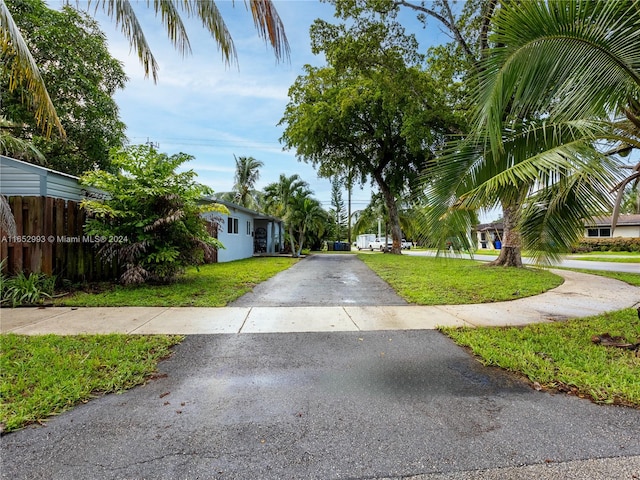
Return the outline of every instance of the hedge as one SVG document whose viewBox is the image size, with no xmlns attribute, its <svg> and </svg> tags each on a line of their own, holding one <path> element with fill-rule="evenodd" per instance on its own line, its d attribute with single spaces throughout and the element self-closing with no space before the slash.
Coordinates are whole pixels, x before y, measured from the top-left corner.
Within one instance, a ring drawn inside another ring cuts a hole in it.
<svg viewBox="0 0 640 480">
<path fill-rule="evenodd" d="M 629 252 L 640 252 L 640 238 L 636 237 L 627 238 L 621 237 L 605 238 L 586 238 L 582 240 L 572 248 L 572 253 L 584 253 L 598 251 Z"/>
</svg>

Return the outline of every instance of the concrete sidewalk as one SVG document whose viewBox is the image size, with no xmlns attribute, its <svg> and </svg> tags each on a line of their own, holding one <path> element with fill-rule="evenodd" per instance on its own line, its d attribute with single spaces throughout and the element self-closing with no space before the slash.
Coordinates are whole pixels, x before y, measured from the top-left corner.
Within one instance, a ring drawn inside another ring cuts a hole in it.
<svg viewBox="0 0 640 480">
<path fill-rule="evenodd" d="M 428 306 L 338 306 L 316 307 L 234 307 L 212 308 L 180 307 L 141 307 L 75 308 L 65 307 L 1 309 L 0 314 L 0 332 L 24 334 L 92 334 L 119 333 L 142 334 L 199 334 L 354 331 L 433 329 L 440 326 L 501 326 L 548 322 L 592 315 L 640 305 L 640 289 L 619 281 L 603 277 L 562 270 L 553 270 L 566 280 L 560 287 L 540 295 L 506 302 L 468 305 Z"/>
</svg>

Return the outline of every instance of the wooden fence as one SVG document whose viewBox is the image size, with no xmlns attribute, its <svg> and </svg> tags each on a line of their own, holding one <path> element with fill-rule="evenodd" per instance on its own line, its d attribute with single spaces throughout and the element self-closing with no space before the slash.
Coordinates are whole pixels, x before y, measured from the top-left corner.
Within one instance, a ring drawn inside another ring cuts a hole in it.
<svg viewBox="0 0 640 480">
<path fill-rule="evenodd" d="M 13 237 L 0 229 L 0 259 L 6 259 L 4 273 L 13 274 L 20 272 L 39 272 L 74 281 L 90 281 L 117 278 L 117 266 L 101 262 L 96 252 L 100 244 L 99 240 L 84 235 L 83 228 L 85 221 L 85 213 L 78 202 L 48 197 L 16 196 L 8 198 L 16 223 L 18 233 Z"/>
</svg>

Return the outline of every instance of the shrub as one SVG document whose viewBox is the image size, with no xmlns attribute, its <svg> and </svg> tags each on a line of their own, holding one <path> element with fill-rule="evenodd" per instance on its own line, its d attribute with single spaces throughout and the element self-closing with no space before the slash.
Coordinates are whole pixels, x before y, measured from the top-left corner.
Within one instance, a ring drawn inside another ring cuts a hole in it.
<svg viewBox="0 0 640 480">
<path fill-rule="evenodd" d="M 42 304 L 47 299 L 51 299 L 54 293 L 55 283 L 55 277 L 46 275 L 41 273 L 29 273 L 27 276 L 24 272 L 20 272 L 14 277 L 8 278 L 0 274 L 0 305 L 10 304 L 13 308 L 20 305 L 33 305 Z"/>
<path fill-rule="evenodd" d="M 98 170 L 86 173 L 81 179 L 83 184 L 106 192 L 106 198 L 85 200 L 83 206 L 89 214 L 85 229 L 86 234 L 97 238 L 100 246 L 99 253 L 106 261 L 116 260 L 122 270 L 121 281 L 126 284 L 152 282 L 167 283 L 175 279 L 187 266 L 200 264 L 212 257 L 215 249 L 224 246 L 209 234 L 200 213 L 214 209 L 201 204 L 202 197 L 213 192 L 207 187 L 195 182 L 196 173 L 191 170 L 176 174 L 176 169 L 194 157 L 181 153 L 170 156 L 158 153 L 152 146 L 140 145 L 112 151 L 112 166 L 118 169 L 116 174 Z"/>
<path fill-rule="evenodd" d="M 640 238 L 634 237 L 629 238 L 619 237 L 610 237 L 606 238 L 584 238 L 572 248 L 572 253 L 586 253 L 596 251 L 631 252 L 640 252 Z"/>
</svg>

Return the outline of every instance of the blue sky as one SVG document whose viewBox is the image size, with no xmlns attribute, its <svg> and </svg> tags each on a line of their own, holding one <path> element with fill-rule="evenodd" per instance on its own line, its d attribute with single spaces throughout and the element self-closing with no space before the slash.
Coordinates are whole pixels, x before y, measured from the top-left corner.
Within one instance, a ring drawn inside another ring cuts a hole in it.
<svg viewBox="0 0 640 480">
<path fill-rule="evenodd" d="M 159 150 L 168 154 L 184 152 L 196 157 L 187 165 L 198 173 L 198 180 L 219 192 L 232 190 L 235 167 L 234 156 L 251 156 L 264 162 L 257 189 L 277 180 L 281 172 L 288 176 L 297 173 L 307 182 L 325 208 L 330 208 L 330 181 L 318 177 L 312 166 L 297 160 L 294 151 L 284 151 L 279 141 L 284 127 L 277 127 L 288 101 L 287 91 L 306 64 L 324 66 L 324 59 L 310 53 L 309 28 L 315 18 L 321 18 L 335 22 L 332 5 L 313 0 L 287 0 L 274 2 L 284 24 L 291 48 L 291 62 L 277 63 L 272 52 L 258 36 L 250 13 L 241 1 L 218 0 L 217 4 L 233 37 L 238 53 L 239 66 L 226 67 L 215 43 L 197 21 L 186 21 L 193 53 L 184 59 L 173 49 L 152 10 L 146 9 L 146 2 L 134 5 L 149 44 L 160 67 L 158 84 L 145 76 L 136 54 L 131 52 L 128 43 L 112 21 L 102 14 L 97 14 L 107 38 L 112 55 L 123 62 L 129 81 L 125 89 L 116 95 L 122 121 L 127 125 L 127 135 L 132 145 L 149 141 L 159 144 Z M 432 44 L 448 41 L 434 21 L 430 29 L 423 29 L 413 13 L 407 12 L 402 16 L 407 31 L 418 35 L 424 50 Z M 353 210 L 363 208 L 370 201 L 371 189 L 354 190 L 352 202 Z"/>
</svg>

